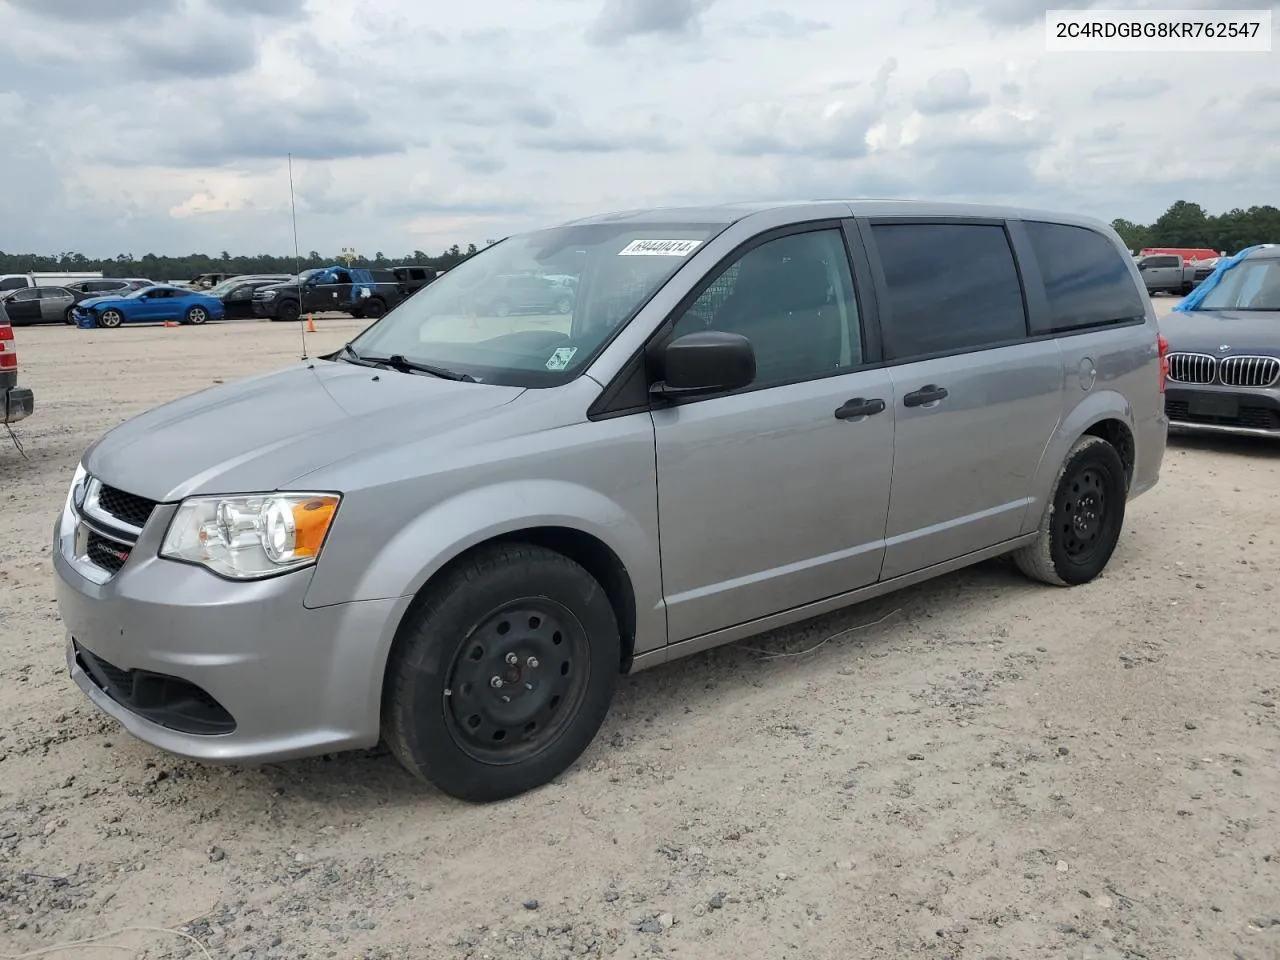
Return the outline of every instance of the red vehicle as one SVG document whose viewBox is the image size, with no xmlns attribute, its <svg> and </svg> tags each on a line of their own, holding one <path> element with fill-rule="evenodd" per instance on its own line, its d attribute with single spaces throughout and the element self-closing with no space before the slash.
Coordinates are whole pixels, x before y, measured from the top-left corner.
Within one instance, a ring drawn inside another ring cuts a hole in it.
<svg viewBox="0 0 1280 960">
<path fill-rule="evenodd" d="M 1141 250 L 1139 255 L 1143 257 L 1154 254 L 1177 255 L 1183 257 L 1183 266 L 1190 266 L 1194 263 L 1215 259 L 1223 255 L 1218 252 L 1208 248 L 1173 248 L 1161 247 L 1157 248 L 1145 248 Z"/>
</svg>

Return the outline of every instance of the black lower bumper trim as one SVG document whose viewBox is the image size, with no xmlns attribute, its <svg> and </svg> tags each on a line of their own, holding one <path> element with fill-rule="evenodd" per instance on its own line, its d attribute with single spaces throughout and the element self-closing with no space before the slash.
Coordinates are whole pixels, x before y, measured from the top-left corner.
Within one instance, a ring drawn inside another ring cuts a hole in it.
<svg viewBox="0 0 1280 960">
<path fill-rule="evenodd" d="M 181 733 L 199 735 L 221 735 L 233 732 L 237 726 L 230 713 L 211 695 L 196 685 L 176 677 L 140 670 L 124 670 L 90 652 L 73 639 L 77 663 L 94 684 L 113 700 L 132 712 L 154 723 Z"/>
</svg>

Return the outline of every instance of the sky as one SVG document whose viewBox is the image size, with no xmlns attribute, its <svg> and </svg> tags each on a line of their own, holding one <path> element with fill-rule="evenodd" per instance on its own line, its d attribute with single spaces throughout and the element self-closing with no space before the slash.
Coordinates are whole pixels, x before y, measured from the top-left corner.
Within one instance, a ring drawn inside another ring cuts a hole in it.
<svg viewBox="0 0 1280 960">
<path fill-rule="evenodd" d="M 1272 53 L 1047 53 L 1043 12 L 1048 8 L 1089 8 L 1089 0 L 540 0 L 429 3 L 413 0 L 0 0 L 0 248 L 8 252 L 116 254 L 291 253 L 290 153 L 301 251 L 397 255 L 485 241 L 592 213 L 649 206 L 834 197 L 900 197 L 1015 203 L 1149 223 L 1178 198 L 1198 202 L 1212 212 L 1280 201 L 1280 39 Z M 1103 7 L 1280 9 L 1266 0 L 1106 2 Z"/>
</svg>

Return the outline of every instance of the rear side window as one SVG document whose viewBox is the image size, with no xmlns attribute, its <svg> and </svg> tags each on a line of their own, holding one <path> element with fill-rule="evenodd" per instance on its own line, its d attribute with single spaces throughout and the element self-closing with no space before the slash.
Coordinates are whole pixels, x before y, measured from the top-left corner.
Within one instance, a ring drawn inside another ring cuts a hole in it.
<svg viewBox="0 0 1280 960">
<path fill-rule="evenodd" d="M 938 353 L 977 349 L 1026 338 L 1027 330 L 1026 314 L 1019 275 L 1006 231 L 1000 225 L 935 223 L 931 224 L 873 224 L 872 234 L 888 287 L 888 309 L 883 332 L 886 359 L 898 360 Z"/>
<path fill-rule="evenodd" d="M 0 290 L 4 290 L 23 289 L 29 286 L 25 277 L 11 277 L 0 280 Z"/>
<path fill-rule="evenodd" d="M 1145 307 L 1139 290 L 1121 253 L 1109 239 L 1097 232 L 1084 227 L 1027 220 L 1024 225 L 1043 279 L 1049 307 L 1049 329 L 1043 332 L 1060 332 L 1108 325 L 1145 317 Z M 1154 257 L 1147 260 L 1168 260 L 1167 265 L 1177 265 L 1180 261 L 1175 257 Z"/>
</svg>

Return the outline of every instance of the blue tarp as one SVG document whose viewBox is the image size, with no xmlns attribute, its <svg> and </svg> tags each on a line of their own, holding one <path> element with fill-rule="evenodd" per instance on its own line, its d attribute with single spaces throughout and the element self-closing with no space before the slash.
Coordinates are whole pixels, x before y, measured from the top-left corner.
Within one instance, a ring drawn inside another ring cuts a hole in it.
<svg viewBox="0 0 1280 960">
<path fill-rule="evenodd" d="M 1220 282 L 1225 273 L 1235 267 L 1254 251 L 1272 246 L 1272 244 L 1260 244 L 1246 248 L 1230 258 L 1223 258 L 1218 261 L 1212 274 L 1199 284 L 1195 289 L 1172 308 L 1174 312 L 1192 312 L 1198 309 L 1203 300 Z"/>
</svg>

